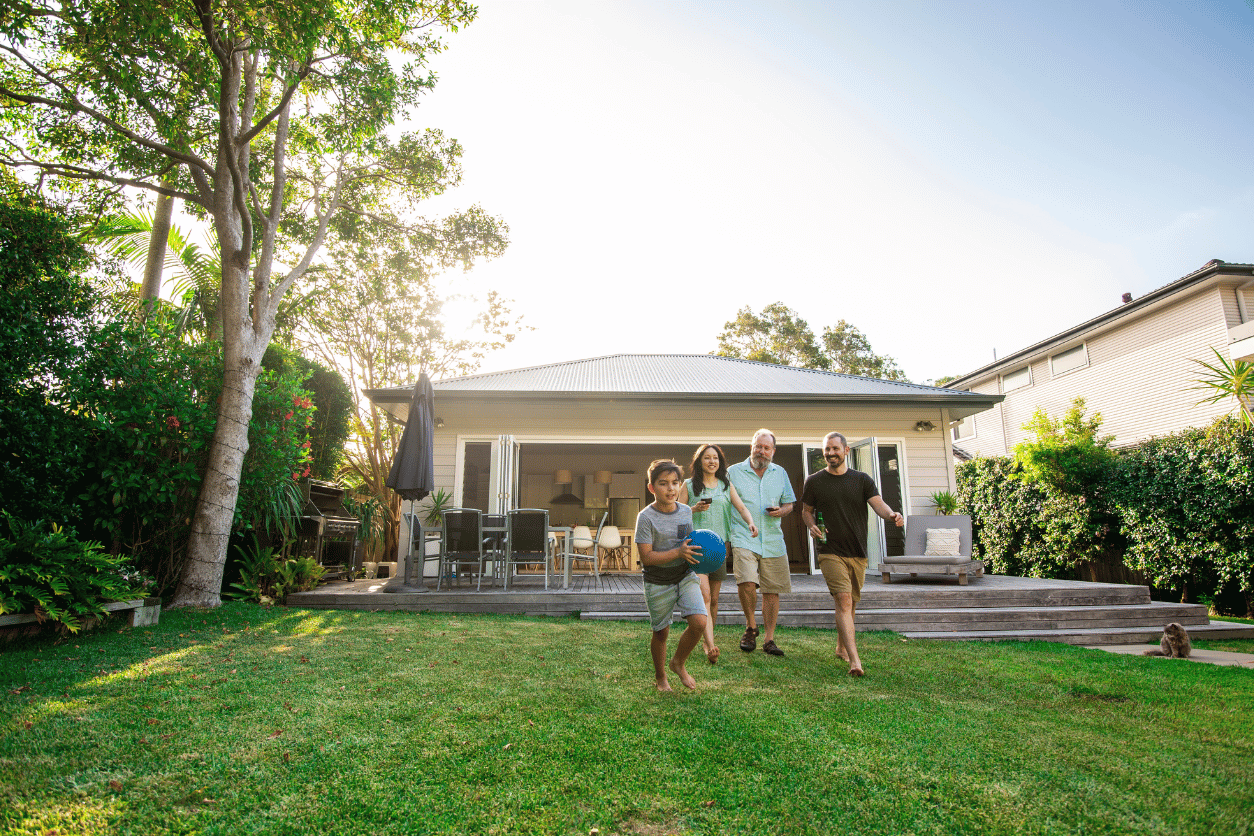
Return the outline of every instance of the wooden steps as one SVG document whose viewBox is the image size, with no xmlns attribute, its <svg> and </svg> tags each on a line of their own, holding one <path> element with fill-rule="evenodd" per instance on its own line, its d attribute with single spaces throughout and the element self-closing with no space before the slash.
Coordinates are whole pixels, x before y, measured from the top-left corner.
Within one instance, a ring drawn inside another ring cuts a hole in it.
<svg viewBox="0 0 1254 836">
<path fill-rule="evenodd" d="M 858 630 L 891 630 L 909 638 L 949 640 L 1040 640 L 1092 645 L 1153 641 L 1168 622 L 1182 623 L 1194 637 L 1254 637 L 1254 625 L 1210 622 L 1204 606 L 1151 602 L 1148 587 L 1022 578 L 988 575 L 963 587 L 953 579 L 927 579 L 883 585 L 876 574 L 869 573 L 855 620 Z M 450 613 L 492 613 L 579 617 L 584 620 L 648 620 L 640 575 L 615 575 L 599 578 L 578 576 L 571 589 L 544 588 L 527 578 L 507 592 L 498 587 L 480 592 L 467 588 L 424 592 L 402 591 L 382 593 L 382 581 L 329 584 L 314 591 L 289 595 L 288 605 L 311 608 L 427 611 Z M 820 577 L 801 575 L 793 576 L 793 592 L 781 596 L 780 625 L 833 628 L 833 601 Z M 725 582 L 719 597 L 719 625 L 744 624 L 735 586 Z"/>
</svg>

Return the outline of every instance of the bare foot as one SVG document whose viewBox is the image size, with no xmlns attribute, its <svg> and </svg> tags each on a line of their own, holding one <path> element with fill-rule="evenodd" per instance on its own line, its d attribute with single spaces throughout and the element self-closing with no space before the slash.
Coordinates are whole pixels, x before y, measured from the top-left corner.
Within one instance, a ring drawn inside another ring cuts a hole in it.
<svg viewBox="0 0 1254 836">
<path fill-rule="evenodd" d="M 676 664 L 673 658 L 669 665 L 670 669 L 678 675 L 683 685 L 690 689 L 695 689 L 696 684 L 695 680 L 686 670 L 684 666 Z"/>
<path fill-rule="evenodd" d="M 655 684 L 657 691 L 665 693 L 673 693 L 673 690 L 666 678 L 662 678 L 655 681 Z"/>
<path fill-rule="evenodd" d="M 846 663 L 850 662 L 849 661 L 849 657 L 846 651 L 842 647 L 835 654 L 838 659 Z"/>
<path fill-rule="evenodd" d="M 706 650 L 706 654 L 709 664 L 713 665 L 717 663 L 720 653 L 719 648 L 716 646 Z"/>
<path fill-rule="evenodd" d="M 849 675 L 853 677 L 863 677 L 865 673 L 863 668 L 859 666 L 860 667 L 851 667 L 849 671 Z"/>
</svg>

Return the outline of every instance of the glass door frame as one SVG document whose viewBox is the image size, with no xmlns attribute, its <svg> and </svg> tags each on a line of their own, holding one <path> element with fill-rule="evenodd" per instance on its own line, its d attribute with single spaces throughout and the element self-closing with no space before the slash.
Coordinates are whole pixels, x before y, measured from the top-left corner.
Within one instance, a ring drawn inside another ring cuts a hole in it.
<svg viewBox="0 0 1254 836">
<path fill-rule="evenodd" d="M 492 507 L 492 513 L 504 515 L 516 507 L 521 483 L 520 470 L 520 443 L 514 435 L 499 435 L 492 447 L 489 474 L 489 503 Z"/>
<path fill-rule="evenodd" d="M 849 467 L 864 472 L 871 476 L 878 491 L 882 490 L 879 463 L 879 439 L 875 436 L 869 436 L 849 444 L 850 456 Z M 868 571 L 874 571 L 884 560 L 886 556 L 884 522 L 868 505 L 866 510 L 868 515 L 867 540 Z"/>
<path fill-rule="evenodd" d="M 826 465 L 823 455 L 823 446 L 817 443 L 809 442 L 803 442 L 802 448 L 803 482 L 811 475 L 819 471 L 810 469 L 812 453 L 817 455 L 819 461 L 823 462 L 823 466 L 819 470 L 825 469 Z M 822 574 L 818 564 L 816 540 L 806 530 L 805 537 L 808 544 L 809 566 L 809 573 L 813 575 Z M 802 501 L 798 497 L 798 505 Z"/>
</svg>

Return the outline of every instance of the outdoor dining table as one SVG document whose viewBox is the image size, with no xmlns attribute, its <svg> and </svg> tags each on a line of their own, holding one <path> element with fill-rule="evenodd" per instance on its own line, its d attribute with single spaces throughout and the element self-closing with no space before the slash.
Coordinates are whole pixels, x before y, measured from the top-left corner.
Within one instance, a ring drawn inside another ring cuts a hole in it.
<svg viewBox="0 0 1254 836">
<path fill-rule="evenodd" d="M 483 524 L 482 530 L 485 540 L 491 539 L 494 543 L 499 544 L 494 551 L 498 550 L 503 547 L 506 528 L 503 519 L 500 515 L 485 515 L 485 520 L 492 518 L 493 525 Z M 558 553 L 565 554 L 565 544 L 571 538 L 573 529 L 569 527 L 557 526 L 548 526 L 548 533 L 556 536 Z M 571 567 L 571 561 L 565 560 L 565 565 L 563 573 L 563 588 L 569 588 L 572 582 Z M 502 520 L 499 524 L 495 523 L 498 519 Z"/>
</svg>

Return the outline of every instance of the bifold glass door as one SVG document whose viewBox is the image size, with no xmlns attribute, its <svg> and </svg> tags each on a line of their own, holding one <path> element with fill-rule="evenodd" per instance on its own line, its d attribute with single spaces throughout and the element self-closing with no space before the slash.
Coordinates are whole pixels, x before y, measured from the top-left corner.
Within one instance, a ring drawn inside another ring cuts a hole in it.
<svg viewBox="0 0 1254 836">
<path fill-rule="evenodd" d="M 814 473 L 826 468 L 826 463 L 821 445 L 806 442 L 803 446 L 803 454 L 804 474 L 807 478 Z M 819 574 L 817 555 L 817 542 L 806 530 L 805 535 L 808 545 L 809 569 L 810 575 Z M 798 504 L 797 513 L 800 513 L 800 505 Z"/>
<path fill-rule="evenodd" d="M 882 491 L 877 439 L 872 436 L 850 444 L 849 467 L 871 475 L 877 487 Z M 868 506 L 867 544 L 868 570 L 875 571 L 883 560 L 885 553 L 884 548 L 885 536 L 883 520 Z"/>
<path fill-rule="evenodd" d="M 521 444 L 511 435 L 500 435 L 493 446 L 490 469 L 489 488 L 489 499 L 491 507 L 491 513 L 504 514 L 516 507 L 520 486 L 519 453 Z"/>
</svg>

